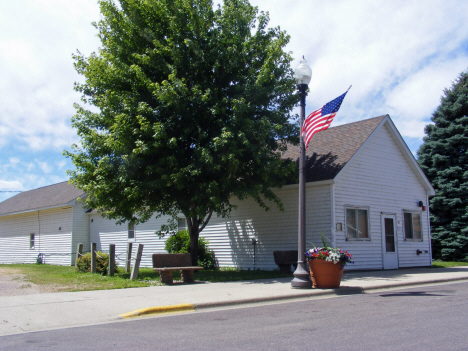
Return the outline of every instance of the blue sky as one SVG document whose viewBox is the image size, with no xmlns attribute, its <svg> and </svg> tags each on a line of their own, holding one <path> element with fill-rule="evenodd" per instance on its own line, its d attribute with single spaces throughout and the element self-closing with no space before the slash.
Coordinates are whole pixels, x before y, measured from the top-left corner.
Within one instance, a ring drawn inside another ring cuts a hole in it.
<svg viewBox="0 0 468 351">
<path fill-rule="evenodd" d="M 353 85 L 334 121 L 334 126 L 384 114 L 390 115 L 412 152 L 416 153 L 424 135 L 424 126 L 430 122 L 431 114 L 438 105 L 444 89 L 449 87 L 460 72 L 468 69 L 468 1 L 456 1 L 389 1 L 251 0 L 252 4 L 270 13 L 270 26 L 279 26 L 292 37 L 286 49 L 294 56 L 293 68 L 297 67 L 300 57 L 305 56 L 313 71 L 306 111 L 310 112 L 343 93 L 349 86 Z M 87 56 L 98 49 L 99 42 L 91 22 L 99 20 L 99 10 L 95 0 L 22 0 L 0 2 L 0 159 L 0 191 L 27 190 L 67 180 L 66 170 L 72 168 L 70 161 L 62 156 L 62 152 L 78 140 L 69 120 L 74 114 L 73 102 L 79 102 L 80 96 L 73 89 L 74 82 L 82 79 L 74 70 L 71 55 L 78 49 Z M 0 192 L 0 201 L 16 194 Z"/>
</svg>

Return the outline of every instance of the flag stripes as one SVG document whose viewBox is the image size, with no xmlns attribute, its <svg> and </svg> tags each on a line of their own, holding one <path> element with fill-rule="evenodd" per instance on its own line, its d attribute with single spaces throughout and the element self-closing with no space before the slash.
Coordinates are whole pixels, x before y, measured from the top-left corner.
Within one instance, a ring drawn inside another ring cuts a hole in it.
<svg viewBox="0 0 468 351">
<path fill-rule="evenodd" d="M 303 136 L 306 149 L 315 132 L 316 133 L 328 128 L 331 124 L 342 103 L 344 98 L 351 87 L 351 85 L 346 92 L 340 96 L 321 107 L 313 112 L 305 119 L 301 132 Z"/>
</svg>

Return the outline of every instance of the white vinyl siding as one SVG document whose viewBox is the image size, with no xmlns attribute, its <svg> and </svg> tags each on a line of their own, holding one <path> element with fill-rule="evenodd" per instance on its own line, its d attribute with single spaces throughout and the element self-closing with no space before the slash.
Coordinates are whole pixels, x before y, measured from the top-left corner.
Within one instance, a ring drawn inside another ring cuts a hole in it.
<svg viewBox="0 0 468 351">
<path fill-rule="evenodd" d="M 422 213 L 421 221 L 424 243 L 404 241 L 403 209 L 418 210 L 417 203 L 426 200 L 427 196 L 425 190 L 413 172 L 392 138 L 385 124 L 373 135 L 352 160 L 341 172 L 335 184 L 335 222 L 340 223 L 346 223 L 345 214 L 345 207 L 350 204 L 369 208 L 369 241 L 358 241 L 346 240 L 346 231 L 336 232 L 336 246 L 349 251 L 353 254 L 355 264 L 347 265 L 345 269 L 382 269 L 382 238 L 381 213 L 390 213 L 396 215 L 397 237 L 397 248 L 399 256 L 399 267 L 424 266 L 429 266 L 431 262 L 430 254 L 415 255 L 417 249 L 430 252 L 427 211 Z"/>
<path fill-rule="evenodd" d="M 298 224 L 298 186 L 289 186 L 284 189 L 277 191 L 283 202 L 285 212 L 280 212 L 274 203 L 268 203 L 270 210 L 266 211 L 257 204 L 253 199 L 239 200 L 234 199 L 233 204 L 238 205 L 229 218 L 212 217 L 206 228 L 199 235 L 208 240 L 210 249 L 214 251 L 220 267 L 232 266 L 243 268 L 253 268 L 254 250 L 252 239 L 257 239 L 255 262 L 255 267 L 263 269 L 277 269 L 273 256 L 273 251 L 280 250 L 297 250 Z M 306 203 L 307 221 L 306 232 L 307 230 L 306 247 L 321 243 L 320 236 L 321 232 L 331 240 L 331 200 L 330 185 L 314 186 L 308 185 Z M 110 244 L 115 244 L 117 261 L 120 266 L 124 265 L 125 255 L 127 247 L 127 225 L 120 226 L 93 213 L 90 217 L 90 230 L 91 242 L 96 242 L 98 250 L 107 252 Z M 167 223 L 167 217 L 153 218 L 146 223 L 135 226 L 135 241 L 132 248 L 134 257 L 138 243 L 144 243 L 143 257 L 141 267 L 152 267 L 151 254 L 165 252 L 164 244 L 167 237 L 160 239 L 155 233 L 162 225 Z"/>
<path fill-rule="evenodd" d="M 239 200 L 232 201 L 238 206 L 228 219 L 214 217 L 200 235 L 209 241 L 210 247 L 215 253 L 220 266 L 233 266 L 246 269 L 253 268 L 254 248 L 252 244 L 252 238 L 257 240 L 256 248 L 255 267 L 262 269 L 278 269 L 273 258 L 273 251 L 280 250 L 297 250 L 298 236 L 298 186 L 289 186 L 275 192 L 282 200 L 284 207 L 284 212 L 279 211 L 274 203 L 269 203 L 270 211 L 266 211 L 257 204 L 253 199 Z M 312 186 L 308 185 L 306 191 L 306 248 L 321 242 L 320 233 L 331 240 L 331 204 L 330 185 Z"/>
<path fill-rule="evenodd" d="M 125 263 L 128 240 L 128 224 L 117 225 L 114 221 L 108 220 L 95 213 L 89 215 L 90 233 L 90 243 L 96 243 L 97 250 L 108 253 L 109 249 L 109 244 L 115 244 L 116 256 L 116 262 L 121 267 L 125 267 Z M 159 230 L 162 224 L 167 224 L 167 217 L 163 217 L 156 219 L 153 216 L 148 222 L 134 226 L 135 234 L 135 240 L 130 241 L 132 245 L 132 259 L 135 258 L 137 248 L 140 243 L 144 245 L 141 266 L 144 267 L 152 267 L 152 253 L 166 253 L 164 246 L 166 238 L 159 238 L 155 231 Z M 84 251 L 90 251 L 90 246 L 84 248 Z M 133 266 L 133 260 L 130 265 Z"/>
<path fill-rule="evenodd" d="M 75 263 L 75 257 L 78 243 L 82 243 L 84 248 L 89 248 L 90 243 L 89 240 L 89 219 L 86 213 L 87 209 L 84 202 L 76 202 L 74 206 L 72 211 L 73 230 L 71 246 L 71 250 L 72 254 L 71 259 L 71 264 L 74 265 Z"/>
<path fill-rule="evenodd" d="M 61 265 L 71 265 L 71 255 L 70 251 L 71 243 L 71 207 L 66 208 L 60 208 L 29 212 L 15 215 L 0 217 L 0 263 L 35 263 L 39 254 L 43 254 L 43 263 Z M 31 247 L 31 233 L 34 233 L 34 247 Z"/>
</svg>

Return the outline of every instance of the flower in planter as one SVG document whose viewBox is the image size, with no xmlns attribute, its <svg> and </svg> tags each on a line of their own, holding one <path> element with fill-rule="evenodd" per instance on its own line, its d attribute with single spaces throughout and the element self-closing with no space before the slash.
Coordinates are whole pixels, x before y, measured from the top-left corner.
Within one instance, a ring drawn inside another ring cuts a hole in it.
<svg viewBox="0 0 468 351">
<path fill-rule="evenodd" d="M 327 261 L 333 262 L 335 264 L 340 263 L 341 265 L 340 269 L 343 269 L 347 263 L 354 263 L 352 260 L 352 255 L 348 251 L 344 251 L 338 248 L 333 248 L 327 245 L 327 244 L 322 234 L 322 239 L 323 247 L 314 247 L 308 251 L 304 252 L 308 262 L 314 259 L 324 259 Z"/>
</svg>

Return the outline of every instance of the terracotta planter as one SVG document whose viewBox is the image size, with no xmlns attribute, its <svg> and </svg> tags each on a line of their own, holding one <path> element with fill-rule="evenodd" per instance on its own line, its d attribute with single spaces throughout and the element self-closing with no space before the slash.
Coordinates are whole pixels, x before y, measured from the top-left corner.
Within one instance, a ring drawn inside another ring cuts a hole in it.
<svg viewBox="0 0 468 351">
<path fill-rule="evenodd" d="M 330 289 L 339 287 L 342 279 L 344 269 L 340 269 L 341 265 L 340 263 L 335 264 L 331 261 L 327 261 L 324 259 L 316 259 L 309 260 L 309 265 L 312 282 L 314 288 Z"/>
</svg>

